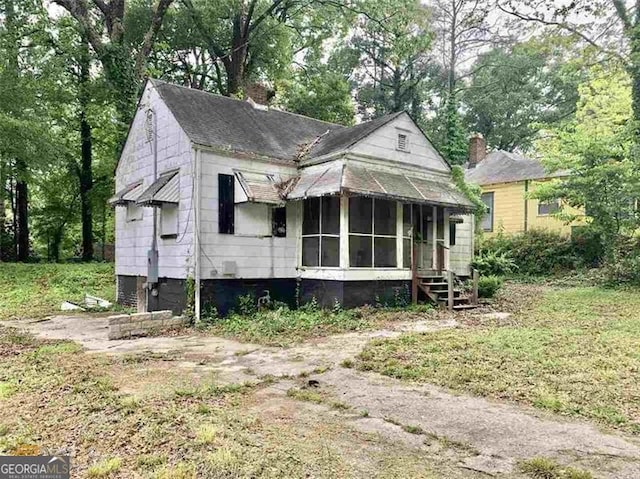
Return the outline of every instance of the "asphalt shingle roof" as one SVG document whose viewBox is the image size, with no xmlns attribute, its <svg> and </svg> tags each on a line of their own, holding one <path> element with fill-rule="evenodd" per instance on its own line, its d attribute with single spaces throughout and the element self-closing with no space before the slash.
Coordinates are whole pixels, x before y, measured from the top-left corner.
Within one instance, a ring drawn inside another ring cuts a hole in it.
<svg viewBox="0 0 640 479">
<path fill-rule="evenodd" d="M 345 150 L 404 112 L 400 112 L 387 115 L 350 127 L 346 127 L 279 110 L 256 108 L 246 101 L 235 99 L 152 79 L 150 80 L 185 132 L 193 142 L 200 145 L 221 148 L 231 151 L 256 155 L 284 161 L 295 161 L 302 156 L 313 158 Z"/>
<path fill-rule="evenodd" d="M 200 145 L 226 149 L 230 151 L 252 154 L 291 162 L 298 156 L 300 148 L 311 143 L 322 135 L 335 130 L 345 130 L 345 127 L 278 110 L 254 108 L 249 102 L 230 98 L 172 84 L 157 80 L 150 80 L 182 128 L 193 142 Z"/>
<path fill-rule="evenodd" d="M 551 173 L 547 172 L 542 164 L 539 160 L 525 157 L 514 153 L 501 150 L 497 150 L 489 153 L 486 158 L 479 162 L 475 168 L 467 168 L 465 172 L 465 179 L 469 182 L 482 185 L 513 182 L 563 176 L 567 174 L 564 172 Z"/>
</svg>

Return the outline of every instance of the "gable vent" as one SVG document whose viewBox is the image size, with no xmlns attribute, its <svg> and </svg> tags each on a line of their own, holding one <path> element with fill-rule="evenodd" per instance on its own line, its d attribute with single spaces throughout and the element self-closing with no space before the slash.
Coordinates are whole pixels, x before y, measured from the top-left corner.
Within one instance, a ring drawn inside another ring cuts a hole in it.
<svg viewBox="0 0 640 479">
<path fill-rule="evenodd" d="M 397 149 L 403 151 L 407 151 L 408 149 L 408 136 L 405 134 L 398 134 L 397 143 Z"/>
</svg>

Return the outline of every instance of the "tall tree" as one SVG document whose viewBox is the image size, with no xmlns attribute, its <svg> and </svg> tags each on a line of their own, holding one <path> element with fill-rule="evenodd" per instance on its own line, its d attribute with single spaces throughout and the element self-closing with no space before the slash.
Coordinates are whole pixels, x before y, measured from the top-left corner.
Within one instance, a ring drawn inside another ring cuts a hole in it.
<svg viewBox="0 0 640 479">
<path fill-rule="evenodd" d="M 360 13 L 353 35 L 347 45 L 360 57 L 360 65 L 355 74 L 358 88 L 357 96 L 360 112 L 365 119 L 396 111 L 408 110 L 417 118 L 421 113 L 423 86 L 430 73 L 430 51 L 433 35 L 429 29 L 430 19 L 428 10 L 416 0 L 363 0 L 357 5 Z"/>
<path fill-rule="evenodd" d="M 437 100 L 430 103 L 436 114 L 428 124 L 435 142 L 451 164 L 462 164 L 466 159 L 466 140 L 467 132 L 464 128 L 460 107 L 461 92 L 465 86 L 463 82 L 470 74 L 468 70 L 473 58 L 479 50 L 491 44 L 505 41 L 499 33 L 494 22 L 490 22 L 489 15 L 494 2 L 483 0 L 432 0 L 428 4 L 433 13 L 435 37 L 434 49 L 436 59 L 440 67 L 440 80 L 431 87 L 435 89 L 433 96 Z"/>
<path fill-rule="evenodd" d="M 46 158 L 50 152 L 52 143 L 51 138 L 41 122 L 43 117 L 42 102 L 38 95 L 41 72 L 46 64 L 46 56 L 41 47 L 42 43 L 44 11 L 38 1 L 1 0 L 0 5 L 0 92 L 0 162 L 2 162 L 2 177 L 8 181 L 13 217 L 13 232 L 14 238 L 13 257 L 20 261 L 26 261 L 29 257 L 30 244 L 29 223 L 29 183 L 31 170 Z M 7 185 L 2 184 L 3 192 L 1 206 L 4 218 L 5 204 L 4 192 Z"/>
<path fill-rule="evenodd" d="M 548 38 L 535 39 L 509 48 L 493 49 L 479 56 L 473 66 L 470 82 L 463 92 L 463 101 L 465 109 L 465 120 L 468 130 L 482 133 L 491 147 L 508 151 L 529 149 L 536 134 L 542 126 L 568 117 L 574 113 L 577 99 L 577 85 L 584 77 L 582 65 L 573 59 L 562 43 Z"/>
<path fill-rule="evenodd" d="M 606 69 L 599 66 L 591 69 L 589 80 L 580 86 L 578 106 L 575 118 L 545 131 L 536 146 L 542 154 L 547 167 L 552 171 L 569 170 L 570 174 L 555 182 L 551 182 L 536 190 L 535 195 L 542 200 L 561 198 L 565 204 L 579 210 L 585 209 L 591 220 L 589 224 L 602 238 L 609 261 L 615 263 L 619 258 L 615 256 L 623 238 L 636 235 L 640 227 L 640 214 L 637 207 L 637 199 L 640 195 L 640 173 L 633 155 L 635 132 L 632 109 L 632 82 L 629 75 L 622 69 L 607 64 Z M 574 219 L 571 211 L 562 211 L 561 216 L 568 220 Z"/>
<path fill-rule="evenodd" d="M 338 21 L 345 21 L 345 16 L 340 16 L 343 6 L 342 0 L 311 0 L 304 2 L 289 0 L 227 0 L 214 3 L 203 0 L 180 0 L 181 5 L 185 8 L 198 36 L 198 45 L 204 48 L 212 69 L 211 75 L 215 80 L 216 89 L 221 94 L 229 96 L 237 95 L 251 77 L 263 76 L 272 81 L 282 74 L 288 72 L 290 63 L 295 55 L 335 33 L 334 27 Z"/>
<path fill-rule="evenodd" d="M 132 117 L 140 83 L 145 74 L 148 60 L 153 48 L 165 15 L 174 0 L 156 0 L 150 8 L 148 27 L 140 42 L 133 43 L 125 28 L 128 2 L 124 0 L 52 0 L 57 4 L 67 10 L 77 22 L 78 29 L 91 46 L 102 66 L 106 77 L 116 94 L 116 103 L 123 128 L 127 125 Z"/>
<path fill-rule="evenodd" d="M 551 0 L 500 0 L 499 5 L 502 10 L 520 20 L 568 34 L 601 52 L 604 60 L 615 58 L 623 64 L 631 79 L 633 115 L 636 123 L 636 133 L 640 133 L 640 1 L 612 0 L 575 0 L 567 4 L 559 4 Z"/>
</svg>

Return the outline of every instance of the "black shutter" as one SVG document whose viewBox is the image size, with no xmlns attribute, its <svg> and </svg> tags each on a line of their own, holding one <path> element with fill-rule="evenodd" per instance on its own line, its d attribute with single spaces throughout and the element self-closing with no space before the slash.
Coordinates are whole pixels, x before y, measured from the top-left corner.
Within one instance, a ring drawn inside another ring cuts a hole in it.
<svg viewBox="0 0 640 479">
<path fill-rule="evenodd" d="M 449 226 L 450 232 L 450 246 L 455 246 L 456 242 L 456 229 L 457 231 L 456 223 L 452 222 L 451 221 Z"/>
<path fill-rule="evenodd" d="M 234 189 L 235 179 L 234 175 L 218 174 L 218 181 L 219 205 L 218 211 L 219 215 L 219 234 L 234 234 L 234 209 L 235 205 L 234 200 Z"/>
<path fill-rule="evenodd" d="M 272 214 L 272 235 L 275 237 L 286 237 L 286 207 L 278 207 L 273 209 Z"/>
</svg>

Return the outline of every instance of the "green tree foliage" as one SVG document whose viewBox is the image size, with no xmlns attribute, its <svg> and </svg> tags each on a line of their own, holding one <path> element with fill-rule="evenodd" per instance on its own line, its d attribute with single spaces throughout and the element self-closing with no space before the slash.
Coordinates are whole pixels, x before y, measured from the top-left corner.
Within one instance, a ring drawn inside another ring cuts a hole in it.
<svg viewBox="0 0 640 479">
<path fill-rule="evenodd" d="M 362 0 L 357 7 L 368 14 L 359 16 L 354 33 L 348 43 L 348 47 L 357 53 L 360 60 L 360 68 L 356 73 L 358 106 L 363 118 L 370 118 L 393 112 L 408 110 L 416 120 L 421 114 L 423 87 L 431 71 L 430 64 L 430 51 L 433 35 L 429 28 L 429 11 L 421 4 L 414 0 Z"/>
<path fill-rule="evenodd" d="M 447 99 L 443 113 L 437 117 L 445 125 L 444 134 L 444 138 L 441 140 L 440 151 L 450 164 L 455 165 L 462 165 L 467 161 L 468 155 L 468 142 L 467 140 L 468 134 L 464 128 L 459 110 L 459 103 L 456 95 Z"/>
<path fill-rule="evenodd" d="M 640 196 L 640 172 L 634 146 L 634 126 L 632 104 L 632 80 L 625 71 L 614 66 L 591 68 L 589 80 L 579 87 L 579 99 L 575 118 L 562 125 L 545 131 L 537 145 L 551 171 L 568 170 L 569 175 L 536 190 L 536 196 L 541 200 L 559 198 L 568 206 L 575 208 L 585 208 L 592 228 L 602 237 L 610 261 L 615 261 L 616 249 L 626 237 L 634 235 L 640 226 L 640 216 L 636 201 Z M 559 216 L 570 221 L 574 215 L 565 207 Z"/>
<path fill-rule="evenodd" d="M 304 69 L 297 73 L 293 81 L 282 85 L 284 98 L 282 102 L 286 110 L 303 115 L 325 121 L 351 126 L 354 122 L 355 107 L 351 95 L 351 88 L 347 79 L 339 73 L 332 70 L 327 66 L 318 66 L 311 71 Z"/>
<path fill-rule="evenodd" d="M 490 147 L 508 151 L 529 149 L 542 124 L 552 123 L 568 117 L 574 112 L 577 99 L 577 83 L 583 75 L 575 62 L 569 61 L 561 45 L 554 41 L 535 39 L 512 47 L 494 49 L 480 56 L 473 66 L 470 84 L 463 92 L 467 130 L 482 133 Z"/>
</svg>

